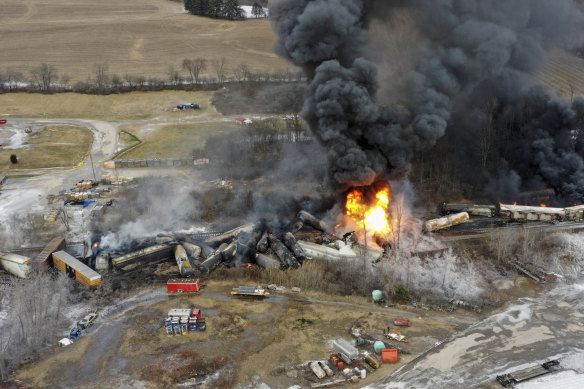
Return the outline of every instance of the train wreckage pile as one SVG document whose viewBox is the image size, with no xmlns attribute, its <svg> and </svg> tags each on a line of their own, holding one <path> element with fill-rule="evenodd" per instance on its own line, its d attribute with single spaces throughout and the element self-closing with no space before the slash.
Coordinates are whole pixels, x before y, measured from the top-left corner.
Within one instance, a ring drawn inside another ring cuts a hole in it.
<svg viewBox="0 0 584 389">
<path fill-rule="evenodd" d="M 220 265 L 232 267 L 257 265 L 265 268 L 296 269 L 304 262 L 312 258 L 319 258 L 333 260 L 355 258 L 363 252 L 373 260 L 381 258 L 382 251 L 371 248 L 361 252 L 352 248 L 366 249 L 358 245 L 353 233 L 347 233 L 341 239 L 330 233 L 331 229 L 326 223 L 307 212 L 300 211 L 296 220 L 285 229 L 278 232 L 270 231 L 265 221 L 246 224 L 203 241 L 185 237 L 158 235 L 157 244 L 128 254 L 112 258 L 111 262 L 114 268 L 123 271 L 130 271 L 144 265 L 158 263 L 174 257 L 182 277 L 208 274 Z M 99 256 L 104 257 L 103 253 Z"/>
</svg>

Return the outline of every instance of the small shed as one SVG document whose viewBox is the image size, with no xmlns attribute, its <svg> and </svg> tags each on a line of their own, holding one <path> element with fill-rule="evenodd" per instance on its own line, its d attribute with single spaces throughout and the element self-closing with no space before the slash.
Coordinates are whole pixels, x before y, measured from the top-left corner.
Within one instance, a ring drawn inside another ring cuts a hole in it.
<svg viewBox="0 0 584 389">
<path fill-rule="evenodd" d="M 241 125 L 244 125 L 245 120 L 248 120 L 244 117 L 238 117 L 235 119 L 236 123 L 237 123 Z"/>
</svg>

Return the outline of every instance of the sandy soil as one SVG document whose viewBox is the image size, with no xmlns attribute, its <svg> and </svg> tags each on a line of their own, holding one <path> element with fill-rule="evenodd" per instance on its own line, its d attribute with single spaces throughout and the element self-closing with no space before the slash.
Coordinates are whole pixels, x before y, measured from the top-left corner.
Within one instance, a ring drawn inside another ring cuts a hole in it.
<svg viewBox="0 0 584 389">
<path fill-rule="evenodd" d="M 477 320 L 476 315 L 464 312 L 447 315 L 406 307 L 399 309 L 379 307 L 362 298 L 343 298 L 307 293 L 275 293 L 264 301 L 233 299 L 228 293 L 235 283 L 223 281 L 210 281 L 205 285 L 201 294 L 190 296 L 169 297 L 165 296 L 142 303 L 136 302 L 130 310 L 118 316 L 105 318 L 80 341 L 65 349 L 57 349 L 37 363 L 22 368 L 15 376 L 35 387 L 102 387 L 122 379 L 148 387 L 156 387 L 156 383 L 143 381 L 144 367 L 162 357 L 159 350 L 194 350 L 206 356 L 226 356 L 237 365 L 239 383 L 249 382 L 254 375 L 259 375 L 262 381 L 273 387 L 290 386 L 296 384 L 306 387 L 317 379 L 305 369 L 291 369 L 290 367 L 310 360 L 326 359 L 331 352 L 330 341 L 340 337 L 351 339 L 350 330 L 355 326 L 381 339 L 383 330 L 395 318 L 406 318 L 413 322 L 412 326 L 401 331 L 410 338 L 410 343 L 399 345 L 412 353 L 402 356 L 397 364 L 387 364 L 359 384 L 363 385 L 388 374 L 447 337 Z M 207 330 L 179 337 L 168 337 L 164 332 L 163 321 L 169 308 L 200 307 L 207 320 Z M 63 361 L 72 361 L 69 365 L 63 367 Z"/>
</svg>

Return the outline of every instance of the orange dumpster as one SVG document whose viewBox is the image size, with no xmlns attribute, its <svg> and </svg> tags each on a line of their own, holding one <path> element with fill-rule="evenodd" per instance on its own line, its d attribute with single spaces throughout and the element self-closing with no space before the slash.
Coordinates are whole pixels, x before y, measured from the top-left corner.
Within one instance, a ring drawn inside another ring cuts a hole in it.
<svg viewBox="0 0 584 389">
<path fill-rule="evenodd" d="M 396 349 L 383 349 L 381 352 L 382 362 L 385 363 L 394 363 L 398 361 L 398 350 Z"/>
</svg>

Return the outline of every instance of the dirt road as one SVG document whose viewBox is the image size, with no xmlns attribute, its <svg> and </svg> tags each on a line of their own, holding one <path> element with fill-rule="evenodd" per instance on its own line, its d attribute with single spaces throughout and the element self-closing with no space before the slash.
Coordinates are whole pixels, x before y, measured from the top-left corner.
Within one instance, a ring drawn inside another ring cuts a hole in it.
<svg viewBox="0 0 584 389">
<path fill-rule="evenodd" d="M 17 377 L 35 386 L 66 387 L 106 387 L 120 381 L 129 386 L 160 387 L 161 383 L 145 379 L 145 367 L 164 357 L 188 350 L 194 350 L 208 357 L 219 355 L 225 356 L 236 366 L 238 383 L 246 383 L 257 375 L 271 387 L 287 387 L 297 384 L 306 387 L 317 378 L 302 369 L 295 369 L 290 367 L 313 359 L 326 359 L 331 352 L 329 341 L 341 337 L 351 340 L 350 331 L 355 325 L 377 337 L 394 318 L 407 318 L 413 322 L 412 327 L 403 330 L 410 338 L 410 343 L 402 346 L 410 351 L 412 355 L 404 355 L 398 364 L 385 365 L 361 384 L 370 382 L 389 373 L 429 348 L 477 320 L 476 315 L 465 312 L 447 315 L 405 307 L 398 309 L 379 307 L 363 298 L 351 297 L 344 298 L 306 293 L 275 293 L 264 301 L 234 299 L 228 294 L 234 282 L 210 281 L 205 285 L 202 294 L 193 296 L 167 296 L 162 288 L 141 291 L 137 296 L 108 309 L 85 337 L 67 349 L 57 349 L 38 362 L 17 372 Z M 207 320 L 207 331 L 194 333 L 180 337 L 167 337 L 163 324 L 167 310 L 179 307 L 200 307 Z"/>
</svg>

